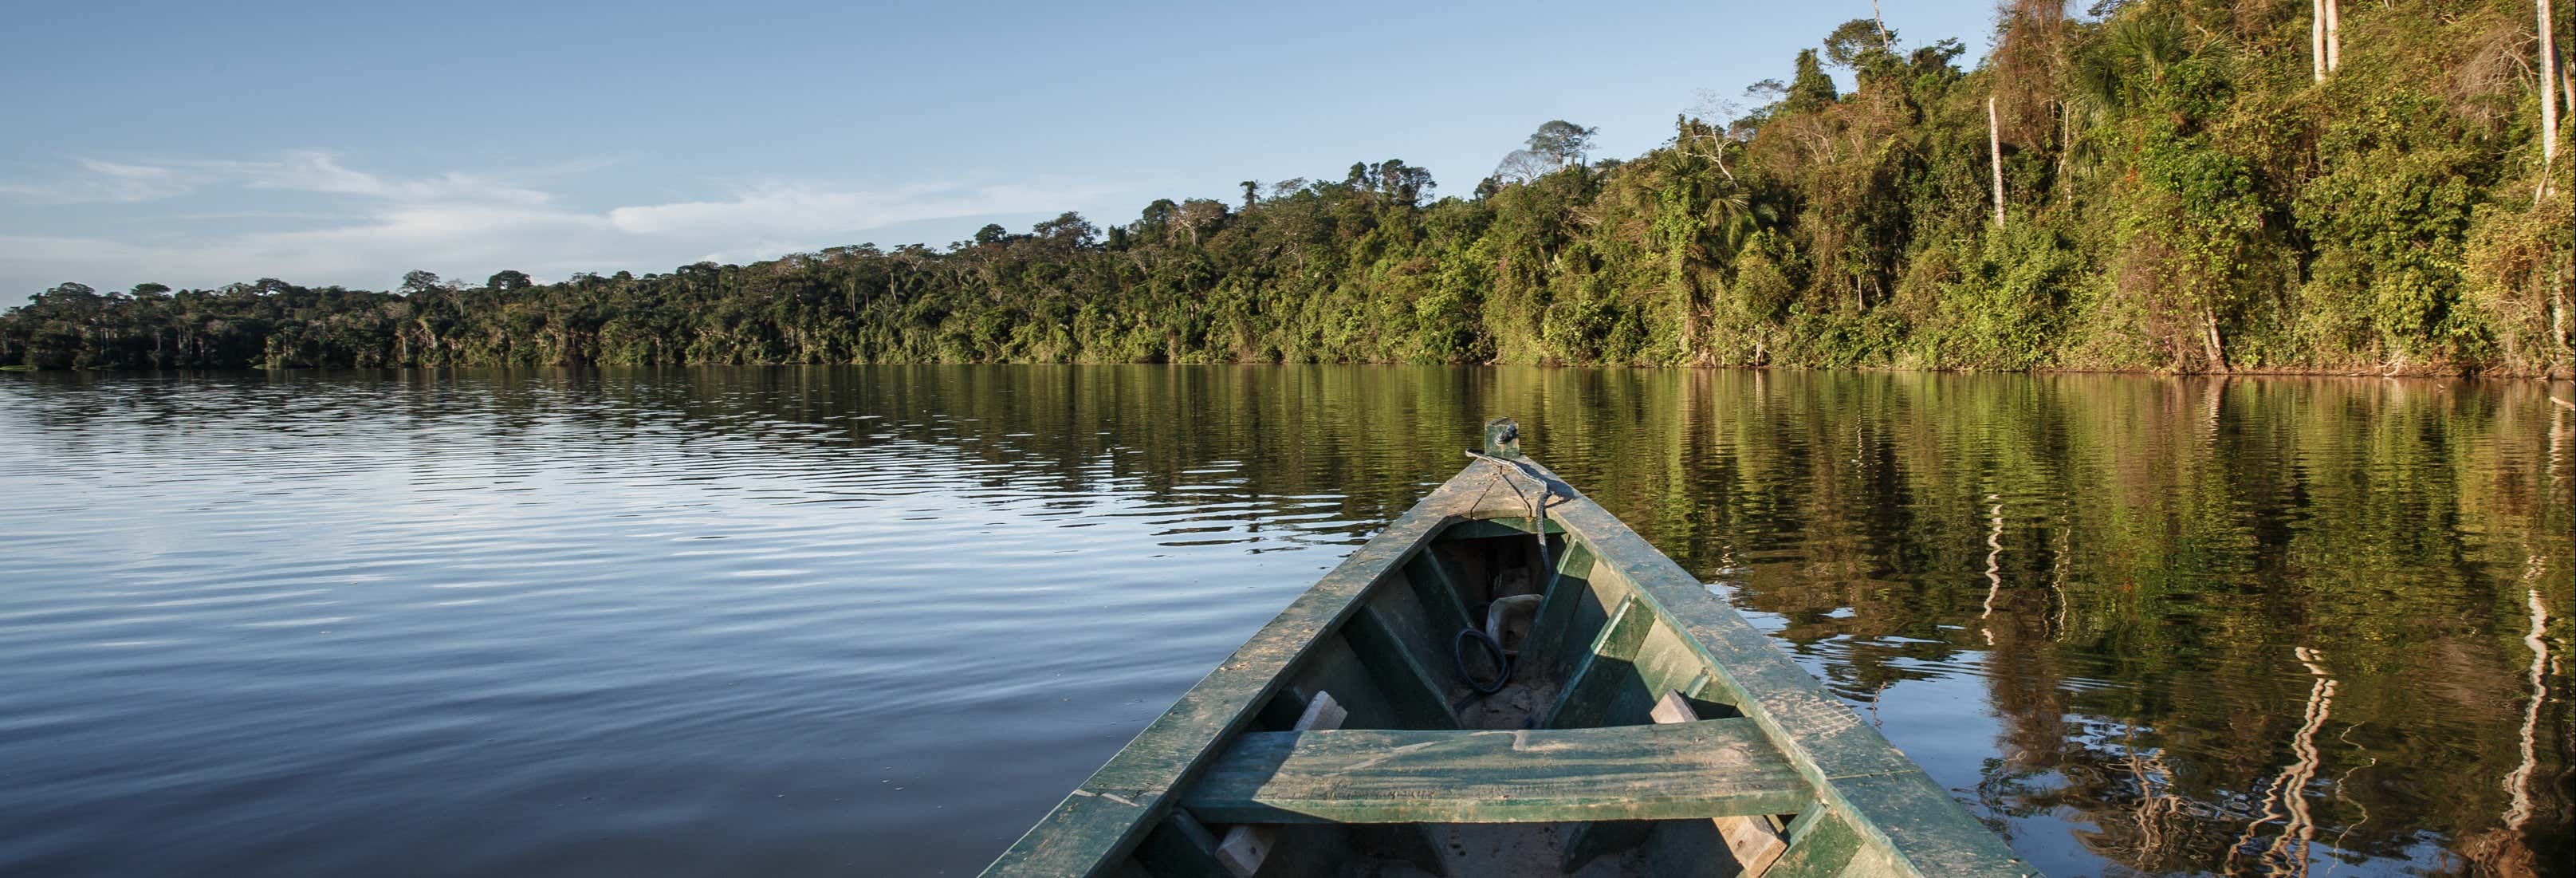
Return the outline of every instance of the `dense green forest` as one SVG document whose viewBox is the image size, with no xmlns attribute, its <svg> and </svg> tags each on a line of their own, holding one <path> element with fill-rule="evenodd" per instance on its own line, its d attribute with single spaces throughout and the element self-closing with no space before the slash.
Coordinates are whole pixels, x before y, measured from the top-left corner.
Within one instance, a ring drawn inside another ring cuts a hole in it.
<svg viewBox="0 0 2576 878">
<path fill-rule="evenodd" d="M 2282 0 L 2113 0 L 2073 18 L 2052 0 L 2013 0 L 1998 13 L 1995 49 L 1977 69 L 1962 69 L 1960 41 L 1914 42 L 1868 18 L 1846 24 L 1737 102 L 1678 116 L 1670 142 L 1631 160 L 1588 156 L 1591 129 L 1550 121 L 1469 193 L 1436 197 L 1428 172 L 1398 160 L 1354 164 L 1342 180 L 1245 182 L 1239 198 L 1155 201 L 1130 222 L 1105 228 L 1069 213 L 1017 235 L 996 225 L 950 247 L 849 245 L 747 265 L 700 263 L 662 274 L 581 275 L 546 285 L 510 270 L 470 287 L 416 271 L 394 292 L 302 287 L 272 279 L 202 291 L 146 284 L 121 294 L 65 283 L 0 316 L 0 365 L 108 368 L 910 362 L 1349 362 L 1754 365 L 1984 369 L 2277 370 L 2569 374 L 2576 226 L 2570 161 L 2543 162 L 2542 109 L 2548 70 L 2530 1 L 2406 0 L 2343 7 L 2330 43 L 2311 5 Z M 1857 88 L 1841 94 L 1828 69 L 1847 70 Z"/>
</svg>

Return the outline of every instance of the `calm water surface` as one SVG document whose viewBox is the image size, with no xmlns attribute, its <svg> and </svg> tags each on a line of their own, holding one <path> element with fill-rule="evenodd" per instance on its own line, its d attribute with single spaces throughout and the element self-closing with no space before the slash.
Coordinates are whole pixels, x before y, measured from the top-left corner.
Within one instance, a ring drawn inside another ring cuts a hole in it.
<svg viewBox="0 0 2576 878">
<path fill-rule="evenodd" d="M 2033 861 L 2055 874 L 2564 874 L 2576 869 L 2569 648 L 2576 584 L 2576 421 L 2529 383 L 1400 368 L 894 367 L 539 373 L 282 373 L 198 376 L 0 375 L 0 875 L 970 874 L 1350 548 L 1458 468 L 1483 418 L 1516 415 L 1539 456 L 1721 592 Z"/>
</svg>

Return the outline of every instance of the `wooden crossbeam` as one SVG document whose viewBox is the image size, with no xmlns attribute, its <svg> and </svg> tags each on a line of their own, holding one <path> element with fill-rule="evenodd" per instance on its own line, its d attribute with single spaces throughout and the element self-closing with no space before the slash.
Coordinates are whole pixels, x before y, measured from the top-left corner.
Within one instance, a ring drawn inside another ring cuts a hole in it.
<svg viewBox="0 0 2576 878">
<path fill-rule="evenodd" d="M 1157 830 L 1147 835 L 1138 848 L 1135 857 L 1155 875 L 1177 878 L 1227 878 L 1231 873 L 1221 865 L 1217 855 L 1218 840 L 1185 811 L 1175 809 L 1166 815 Z"/>
<path fill-rule="evenodd" d="M 1426 550 L 1416 555 L 1403 568 L 1406 579 L 1434 622 L 1437 630 L 1454 631 L 1474 624 L 1467 611 L 1464 595 L 1445 564 L 1434 551 Z"/>
<path fill-rule="evenodd" d="M 1343 630 L 1344 639 L 1388 695 L 1403 723 L 1443 728 L 1458 728 L 1461 724 L 1449 705 L 1448 694 L 1439 677 L 1412 652 L 1403 633 L 1373 606 L 1362 606 L 1353 614 Z"/>
<path fill-rule="evenodd" d="M 1738 718 L 1682 724 L 1552 730 L 1484 731 L 1351 730 L 1252 733 L 1241 736 L 1182 797 L 1182 805 L 1202 820 L 1220 823 L 1528 822 L 1707 818 L 1800 812 L 1813 798 L 1813 791 L 1750 721 Z"/>
<path fill-rule="evenodd" d="M 1587 650 L 1581 653 L 1558 698 L 1541 722 L 1542 728 L 1594 727 L 1606 719 L 1606 710 L 1623 680 L 1637 677 L 1632 664 L 1655 621 L 1652 611 L 1634 598 L 1620 601 Z"/>
</svg>

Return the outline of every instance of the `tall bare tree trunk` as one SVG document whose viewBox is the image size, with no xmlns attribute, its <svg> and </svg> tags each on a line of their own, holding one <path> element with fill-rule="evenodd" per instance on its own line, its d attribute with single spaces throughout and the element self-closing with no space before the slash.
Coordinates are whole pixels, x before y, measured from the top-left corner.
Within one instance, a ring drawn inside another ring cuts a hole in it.
<svg viewBox="0 0 2576 878">
<path fill-rule="evenodd" d="M 2544 163 L 2542 179 L 2535 200 L 2546 195 L 2557 146 L 2558 100 L 2557 89 L 2559 85 L 2551 0 L 2536 0 L 2539 41 L 2541 96 L 2541 135 Z"/>
<path fill-rule="evenodd" d="M 2312 14 L 2311 41 L 2313 74 L 2315 82 L 2323 82 L 2326 71 L 2326 59 L 2324 13 L 2324 0 L 2312 0 Z"/>
<path fill-rule="evenodd" d="M 2223 372 L 2231 371 L 2224 354 L 2223 340 L 2219 330 L 2214 308 L 2204 305 L 2202 311 L 2205 350 L 2214 371 Z"/>
<path fill-rule="evenodd" d="M 2552 335 L 2559 348 L 2566 349 L 2571 346 L 2565 324 L 2565 320 L 2569 307 L 2563 275 L 2558 267 L 2553 266 L 2552 275 L 2552 311 L 2551 315 Z"/>
<path fill-rule="evenodd" d="M 1686 277 L 1677 285 L 1681 307 L 1682 330 L 1681 351 L 1685 363 L 1695 364 L 1698 358 L 1696 339 L 1697 333 L 1697 294 L 1693 284 Z"/>
<path fill-rule="evenodd" d="M 2005 226 L 2003 176 L 2000 161 L 1999 123 L 1995 97 L 1990 95 L 1987 104 L 1989 119 L 1989 136 L 1995 218 L 1999 229 Z"/>
<path fill-rule="evenodd" d="M 2565 51 L 2558 51 L 2558 103 L 2563 103 L 2562 113 L 2576 113 L 2576 75 L 2568 75 L 2568 58 Z"/>
<path fill-rule="evenodd" d="M 2067 102 L 2059 100 L 2058 105 L 2061 127 L 2059 147 L 2057 159 L 2056 188 L 2062 193 L 2068 186 L 2067 176 L 2068 158 L 2072 150 L 2071 117 L 2071 108 Z"/>
<path fill-rule="evenodd" d="M 2327 71 L 2332 72 L 2339 69 L 2340 44 L 2339 31 L 2339 0 L 2319 0 L 2324 10 L 2323 28 L 2325 45 L 2324 62 Z"/>
</svg>

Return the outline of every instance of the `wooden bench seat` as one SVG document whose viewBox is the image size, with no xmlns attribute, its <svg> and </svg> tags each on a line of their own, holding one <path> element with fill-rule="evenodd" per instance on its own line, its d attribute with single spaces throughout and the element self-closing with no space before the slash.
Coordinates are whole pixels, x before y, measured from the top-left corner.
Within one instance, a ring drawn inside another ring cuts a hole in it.
<svg viewBox="0 0 2576 878">
<path fill-rule="evenodd" d="M 1245 733 L 1188 788 L 1181 804 L 1199 820 L 1215 823 L 1543 822 L 1589 820 L 1651 820 L 1798 813 L 1814 800 L 1814 792 L 1748 719 L 1732 718 L 1660 725 L 1522 731 L 1396 730 L 1363 729 Z"/>
</svg>

